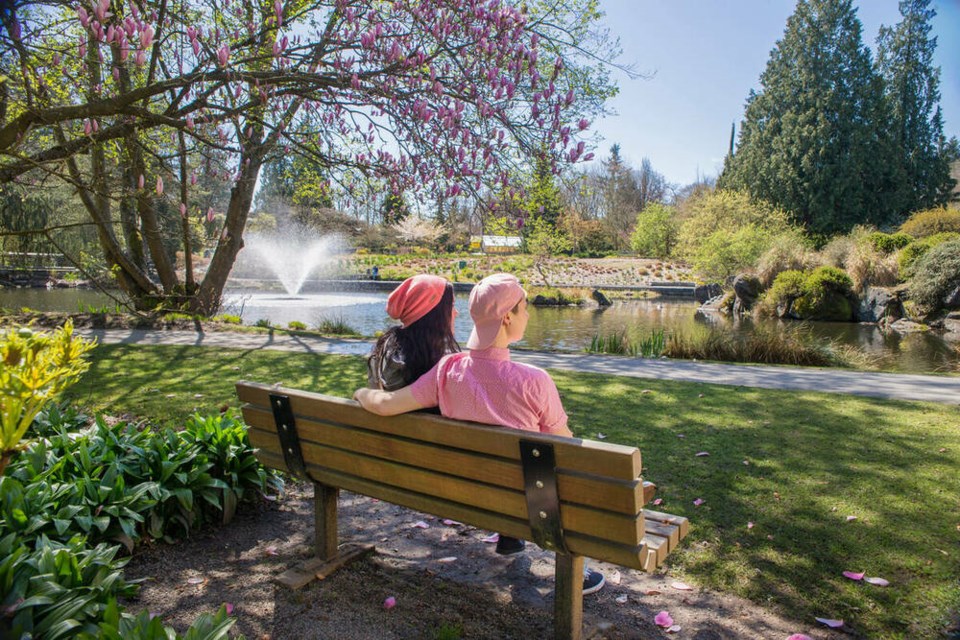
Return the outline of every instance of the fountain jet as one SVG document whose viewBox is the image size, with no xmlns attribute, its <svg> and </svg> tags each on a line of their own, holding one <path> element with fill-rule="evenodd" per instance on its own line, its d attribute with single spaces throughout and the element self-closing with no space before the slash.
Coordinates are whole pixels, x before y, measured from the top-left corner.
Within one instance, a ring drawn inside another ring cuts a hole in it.
<svg viewBox="0 0 960 640">
<path fill-rule="evenodd" d="M 344 241 L 339 235 L 311 236 L 301 229 L 292 232 L 272 234 L 255 233 L 245 236 L 245 246 L 260 259 L 263 265 L 270 269 L 289 295 L 297 295 L 308 277 L 322 266 L 330 262 L 344 250 Z"/>
</svg>

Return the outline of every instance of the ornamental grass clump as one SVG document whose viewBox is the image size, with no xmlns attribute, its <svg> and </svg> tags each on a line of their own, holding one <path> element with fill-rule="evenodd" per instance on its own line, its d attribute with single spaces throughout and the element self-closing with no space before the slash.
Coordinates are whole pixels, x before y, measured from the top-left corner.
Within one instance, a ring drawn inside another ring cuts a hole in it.
<svg viewBox="0 0 960 640">
<path fill-rule="evenodd" d="M 949 305 L 949 300 L 960 287 L 960 238 L 940 244 L 929 250 L 917 263 L 909 288 L 910 299 L 932 310 Z"/>
<path fill-rule="evenodd" d="M 13 455 L 22 448 L 21 441 L 37 414 L 61 393 L 77 381 L 90 366 L 84 357 L 96 344 L 73 335 L 73 322 L 69 321 L 51 334 L 36 332 L 28 328 L 10 329 L 0 342 L 0 476 Z"/>
</svg>

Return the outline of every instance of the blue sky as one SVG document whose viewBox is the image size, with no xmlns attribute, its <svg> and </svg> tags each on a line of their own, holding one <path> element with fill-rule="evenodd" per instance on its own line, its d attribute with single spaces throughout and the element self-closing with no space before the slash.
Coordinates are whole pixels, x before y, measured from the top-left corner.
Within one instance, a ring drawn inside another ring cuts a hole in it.
<svg viewBox="0 0 960 640">
<path fill-rule="evenodd" d="M 731 123 L 739 125 L 749 90 L 758 87 L 759 77 L 797 2 L 790 0 L 600 0 L 606 26 L 620 39 L 623 50 L 622 63 L 631 64 L 648 78 L 632 80 L 622 73 L 614 74 L 621 92 L 610 104 L 618 114 L 599 120 L 591 127 L 603 137 L 595 152 L 598 158 L 606 158 L 612 143 L 619 142 L 622 156 L 635 168 L 645 156 L 671 183 L 688 184 L 699 176 L 716 176 L 728 147 Z M 939 42 L 935 59 L 941 70 L 940 87 L 946 134 L 960 137 L 960 0 L 937 0 L 933 31 Z M 900 19 L 897 0 L 854 0 L 863 26 L 863 41 L 873 52 L 880 25 L 894 26 Z"/>
</svg>

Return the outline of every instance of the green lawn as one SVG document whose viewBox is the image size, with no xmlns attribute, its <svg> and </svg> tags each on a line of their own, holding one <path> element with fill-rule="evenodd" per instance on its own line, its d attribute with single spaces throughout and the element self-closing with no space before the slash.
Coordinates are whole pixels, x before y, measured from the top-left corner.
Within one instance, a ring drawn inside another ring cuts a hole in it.
<svg viewBox="0 0 960 640">
<path fill-rule="evenodd" d="M 636 379 L 555 371 L 555 376 L 576 435 L 637 446 L 642 450 L 646 478 L 658 483 L 662 509 L 691 518 L 691 534 L 670 561 L 671 570 L 702 586 L 734 593 L 776 608 L 807 625 L 816 617 L 843 618 L 856 632 L 871 638 L 939 638 L 960 608 L 960 413 L 955 406 L 889 401 L 807 392 L 790 392 Z M 114 414 L 129 413 L 163 423 L 178 423 L 192 411 L 211 412 L 224 405 L 237 406 L 232 383 L 241 378 L 348 396 L 365 381 L 363 359 L 356 357 L 181 347 L 100 346 L 94 353 L 92 369 L 70 394 L 80 405 Z M 890 580 L 890 587 L 880 587 L 843 578 L 845 569 Z"/>
</svg>

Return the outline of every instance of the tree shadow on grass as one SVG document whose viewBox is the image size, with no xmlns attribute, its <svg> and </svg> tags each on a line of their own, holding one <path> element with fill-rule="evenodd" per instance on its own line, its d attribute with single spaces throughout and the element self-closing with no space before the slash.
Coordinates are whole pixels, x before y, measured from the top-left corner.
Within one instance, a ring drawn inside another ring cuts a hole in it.
<svg viewBox="0 0 960 640">
<path fill-rule="evenodd" d="M 708 586 L 732 590 L 757 602 L 773 604 L 796 619 L 844 618 L 852 629 L 872 637 L 932 637 L 942 632 L 946 617 L 958 609 L 960 572 L 949 551 L 955 548 L 956 511 L 942 506 L 959 504 L 960 498 L 955 481 L 960 441 L 947 409 L 922 404 L 810 393 L 764 391 L 735 387 L 697 385 L 555 372 L 575 432 L 589 438 L 598 427 L 612 441 L 640 447 L 647 479 L 657 482 L 664 503 L 658 508 L 690 518 L 692 535 L 682 544 L 680 553 L 668 559 Z M 846 570 L 889 579 L 888 589 L 852 581 L 841 575 Z"/>
</svg>

